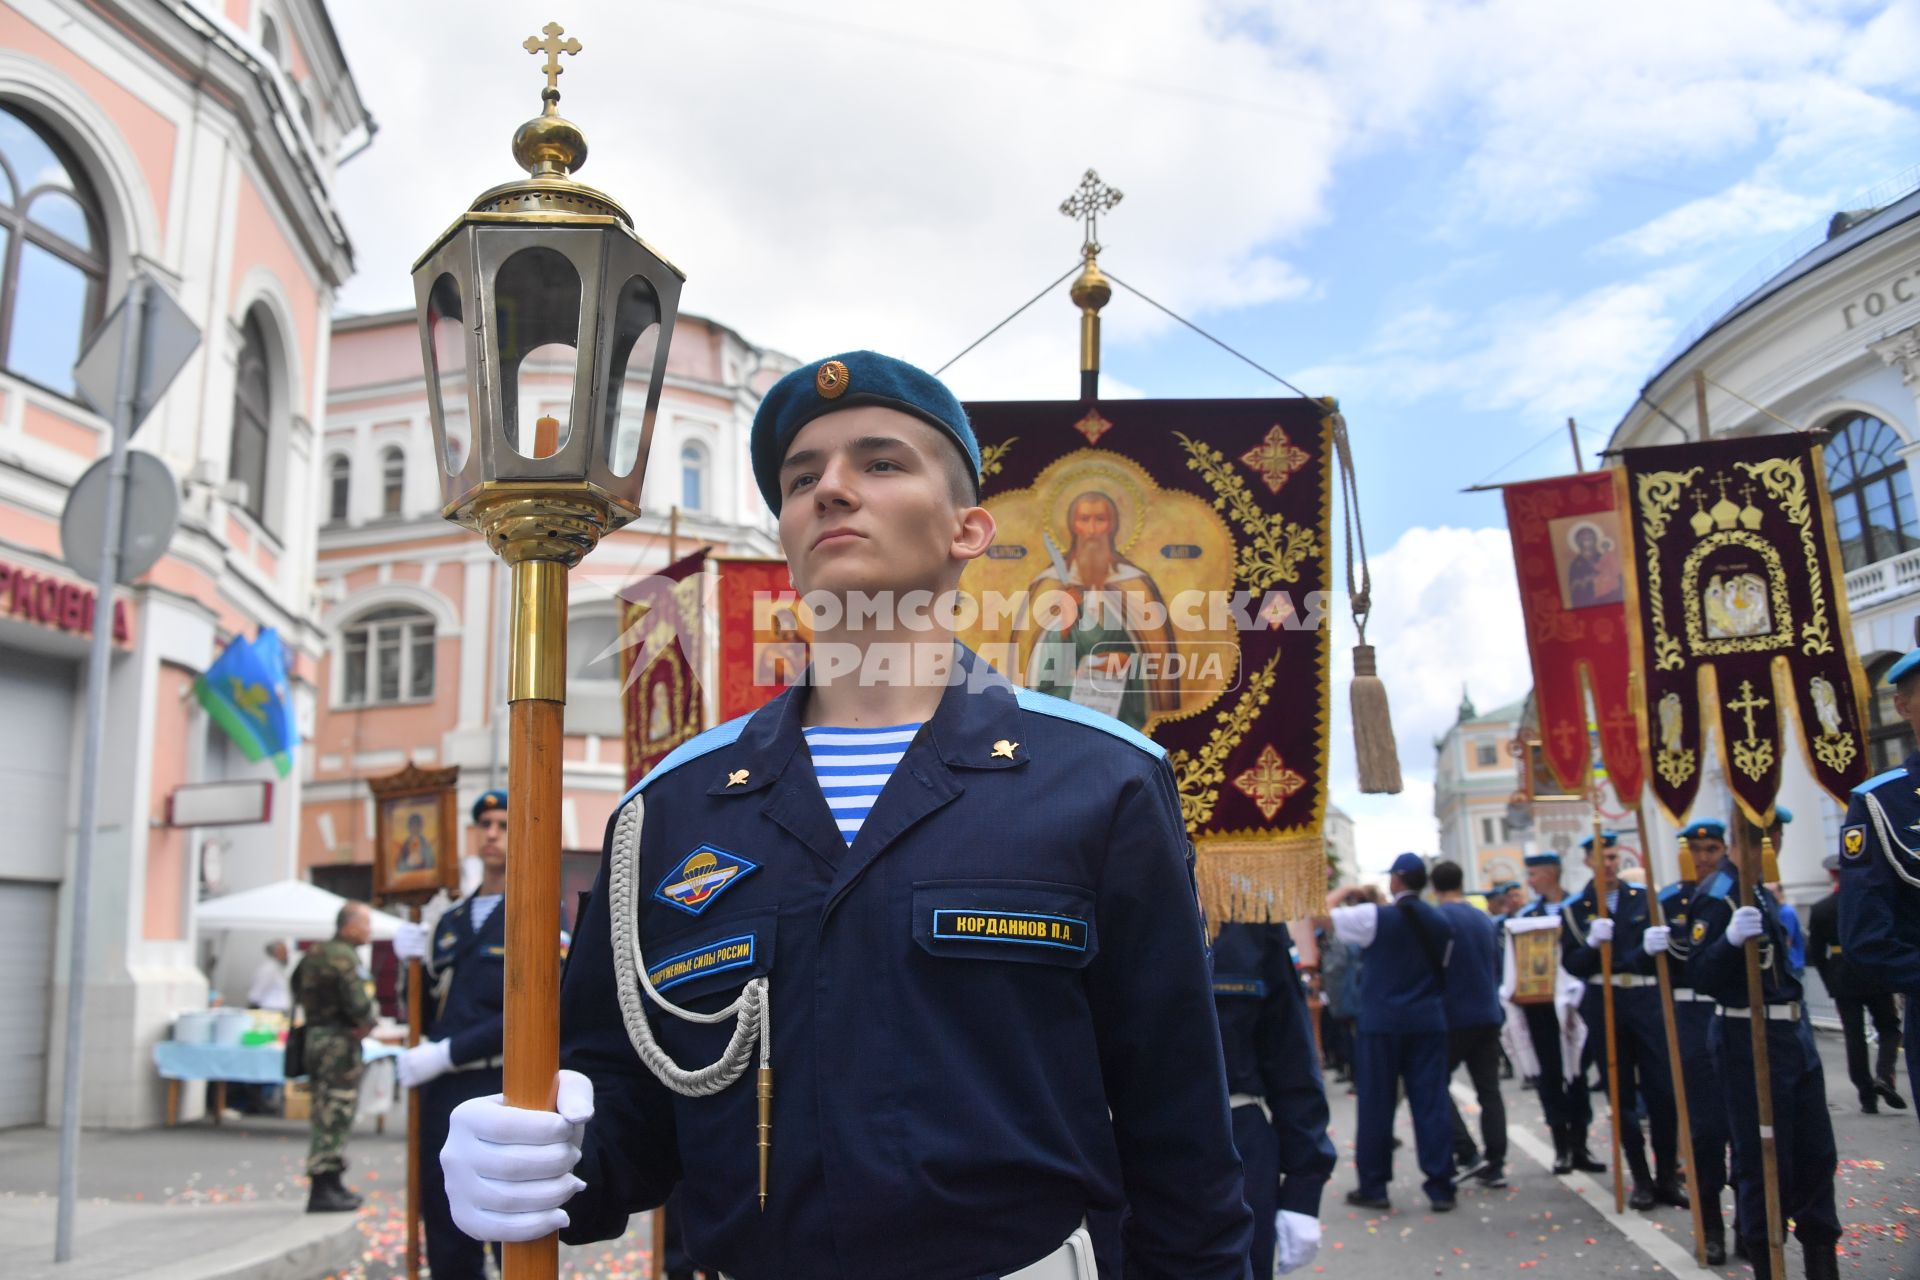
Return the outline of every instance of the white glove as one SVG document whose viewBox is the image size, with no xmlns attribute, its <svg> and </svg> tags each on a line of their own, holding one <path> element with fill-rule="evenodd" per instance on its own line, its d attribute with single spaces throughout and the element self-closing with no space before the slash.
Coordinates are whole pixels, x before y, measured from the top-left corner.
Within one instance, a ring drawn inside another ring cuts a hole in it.
<svg viewBox="0 0 1920 1280">
<path fill-rule="evenodd" d="M 1590 942 L 1596 947 L 1605 943 L 1611 943 L 1614 935 L 1615 921 L 1610 918 L 1597 918 L 1590 922 L 1588 933 Z"/>
<path fill-rule="evenodd" d="M 402 1087 L 415 1088 L 443 1075 L 451 1069 L 450 1045 L 447 1040 L 422 1042 L 401 1052 L 397 1069 L 399 1082 Z"/>
<path fill-rule="evenodd" d="M 1743 945 L 1748 941 L 1761 935 L 1764 930 L 1763 918 L 1759 907 L 1745 906 L 1736 909 L 1726 929 L 1725 936 L 1728 942 L 1736 946 Z"/>
<path fill-rule="evenodd" d="M 404 922 L 398 928 L 391 944 L 397 958 L 403 961 L 423 959 L 427 952 L 428 933 L 423 925 L 411 922 Z"/>
<path fill-rule="evenodd" d="M 1279 1276 L 1303 1267 L 1312 1261 L 1317 1254 L 1321 1237 L 1321 1227 L 1318 1218 L 1282 1209 L 1276 1216 L 1276 1245 L 1274 1275 Z"/>
<path fill-rule="evenodd" d="M 1642 942 L 1643 949 L 1647 955 L 1657 955 L 1668 951 L 1670 942 L 1671 930 L 1669 926 L 1649 926 L 1644 932 Z"/>
<path fill-rule="evenodd" d="M 451 1114 L 448 1138 L 439 1156 L 454 1224 L 469 1237 L 483 1241 L 521 1242 L 535 1240 L 567 1227 L 570 1220 L 561 1206 L 587 1185 L 571 1172 L 580 1157 L 584 1128 L 593 1111 L 593 1088 L 586 1076 L 565 1069 L 557 1074 L 557 1113 L 508 1107 L 499 1093 L 461 1103 Z"/>
</svg>

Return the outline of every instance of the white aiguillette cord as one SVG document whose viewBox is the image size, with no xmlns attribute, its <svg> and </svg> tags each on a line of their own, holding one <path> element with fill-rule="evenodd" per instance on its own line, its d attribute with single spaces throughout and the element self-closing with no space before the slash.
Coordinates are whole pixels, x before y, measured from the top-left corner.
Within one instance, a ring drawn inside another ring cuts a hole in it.
<svg viewBox="0 0 1920 1280">
<path fill-rule="evenodd" d="M 771 1124 L 771 1046 L 770 977 L 751 978 L 728 1006 L 706 1015 L 682 1008 L 665 999 L 652 985 L 639 944 L 637 889 L 642 803 L 631 801 L 621 813 L 614 832 L 609 869 L 609 908 L 618 999 L 626 1030 L 639 1058 L 664 1085 L 682 1097 L 697 1098 L 716 1095 L 736 1083 L 749 1068 L 754 1043 L 758 1041 L 758 1116 L 761 1208 L 765 1208 Z M 711 1025 L 738 1018 L 722 1057 L 708 1066 L 691 1071 L 681 1068 L 656 1041 L 641 996 L 641 989 L 662 1011 L 690 1023 Z"/>
</svg>

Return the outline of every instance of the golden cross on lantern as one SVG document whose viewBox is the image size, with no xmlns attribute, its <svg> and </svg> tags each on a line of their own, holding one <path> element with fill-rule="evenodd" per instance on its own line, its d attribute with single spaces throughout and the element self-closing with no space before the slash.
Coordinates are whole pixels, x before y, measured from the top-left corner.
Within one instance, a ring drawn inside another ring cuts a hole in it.
<svg viewBox="0 0 1920 1280">
<path fill-rule="evenodd" d="M 1726 703 L 1727 708 L 1743 715 L 1745 726 L 1745 738 L 1750 741 L 1757 737 L 1754 727 L 1754 713 L 1771 705 L 1770 700 L 1755 696 L 1751 681 L 1742 679 L 1739 700 Z"/>
<path fill-rule="evenodd" d="M 1086 225 L 1083 254 L 1090 256 L 1098 253 L 1100 248 L 1097 239 L 1097 218 L 1099 214 L 1110 210 L 1122 200 L 1123 194 L 1120 190 L 1104 185 L 1095 170 L 1090 168 L 1086 172 L 1078 187 L 1060 206 L 1060 212 L 1071 219 L 1084 220 Z"/>
<path fill-rule="evenodd" d="M 557 78 L 565 72 L 559 58 L 563 54 L 578 55 L 584 47 L 577 38 L 561 39 L 565 28 L 556 22 L 550 22 L 542 29 L 545 40 L 530 36 L 523 43 L 523 47 L 531 54 L 546 53 L 548 59 L 541 69 L 548 79 L 542 96 L 558 97 Z"/>
</svg>

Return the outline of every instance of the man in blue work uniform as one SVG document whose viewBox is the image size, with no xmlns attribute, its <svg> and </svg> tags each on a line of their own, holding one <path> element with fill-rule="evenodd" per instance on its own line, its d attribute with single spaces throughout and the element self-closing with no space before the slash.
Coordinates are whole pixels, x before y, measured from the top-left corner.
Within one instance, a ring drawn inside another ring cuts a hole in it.
<svg viewBox="0 0 1920 1280">
<path fill-rule="evenodd" d="M 1581 842 L 1593 875 L 1587 886 L 1562 912 L 1562 967 L 1588 985 L 1582 1007 L 1596 1061 L 1606 1070 L 1605 1021 L 1605 982 L 1600 945 L 1611 943 L 1616 1060 L 1620 1078 L 1622 1146 L 1633 1179 L 1629 1205 L 1642 1212 L 1659 1204 L 1687 1208 L 1688 1200 L 1680 1186 L 1677 1153 L 1677 1111 L 1671 1080 L 1663 1014 L 1657 984 L 1643 971 L 1650 967 L 1642 947 L 1642 934 L 1651 921 L 1645 889 L 1618 879 L 1617 832 L 1604 832 L 1598 850 L 1591 835 Z M 1654 1156 L 1651 1175 L 1647 1164 L 1646 1141 L 1631 1102 L 1636 1088 L 1646 1107 Z M 1597 892 L 1606 892 L 1607 917 L 1599 917 Z"/>
<path fill-rule="evenodd" d="M 1291 940 L 1285 924 L 1228 923 L 1221 927 L 1213 946 L 1213 989 L 1225 1059 L 1235 1144 L 1245 1164 L 1246 1198 L 1255 1218 L 1251 1256 L 1253 1275 L 1260 1280 L 1272 1277 L 1277 1253 L 1282 1274 L 1302 1267 L 1313 1259 L 1320 1239 L 1319 1207 L 1322 1191 L 1338 1160 L 1328 1134 L 1329 1110 L 1314 1050 L 1311 1016 L 1291 953 Z"/>
<path fill-rule="evenodd" d="M 1086 1216 L 1128 1206 L 1123 1243 L 1130 1280 L 1246 1280 L 1251 1236 L 1184 820 L 1165 752 L 1116 720 L 1048 695 L 1016 688 L 953 638 L 949 592 L 993 540 L 994 519 L 978 502 L 979 448 L 959 402 L 930 374 L 868 351 L 799 367 L 770 389 L 753 423 L 751 458 L 797 586 L 815 607 L 808 678 L 759 709 L 679 747 L 616 808 L 604 866 L 564 976 L 558 1114 L 518 1110 L 493 1099 L 462 1105 L 443 1157 L 458 1219 L 491 1238 L 604 1240 L 680 1186 L 690 1253 L 736 1280 L 1081 1280 L 1092 1275 Z"/>
<path fill-rule="evenodd" d="M 1536 1083 L 1555 1147 L 1554 1175 L 1564 1175 L 1573 1171 L 1606 1172 L 1607 1166 L 1594 1159 L 1587 1146 L 1592 1112 L 1584 1065 L 1577 1066 L 1577 1074 L 1570 1081 L 1562 1058 L 1559 1012 L 1555 1001 L 1518 1005 L 1526 1022 L 1530 1042 L 1540 1070 Z M 1536 897 L 1516 914 L 1517 918 L 1560 917 L 1569 900 L 1562 884 L 1562 862 L 1558 852 L 1542 851 L 1525 856 L 1528 882 Z M 1598 1027 L 1588 1026 L 1589 1038 L 1600 1034 Z"/>
<path fill-rule="evenodd" d="M 1403 1083 L 1415 1131 L 1417 1157 L 1428 1199 L 1436 1212 L 1450 1212 L 1456 1204 L 1447 1077 L 1447 1023 L 1443 992 L 1452 943 L 1452 928 L 1438 910 L 1418 898 L 1428 879 L 1425 863 L 1416 853 L 1402 853 L 1390 869 L 1391 905 L 1347 904 L 1354 891 L 1336 891 L 1329 912 L 1335 932 L 1350 945 L 1362 948 L 1356 1082 L 1358 1096 L 1355 1152 L 1359 1186 L 1345 1197 L 1351 1205 L 1383 1211 L 1392 1209 L 1387 1190 L 1392 1177 L 1393 1120 L 1397 1085 Z"/>
<path fill-rule="evenodd" d="M 1742 898 L 1736 868 L 1726 862 L 1700 882 L 1692 900 L 1688 975 L 1695 989 L 1711 995 L 1719 1009 L 1710 1033 L 1727 1102 L 1734 1156 L 1733 1169 L 1738 1206 L 1736 1224 L 1757 1280 L 1775 1280 L 1764 1235 L 1767 1228 L 1765 1184 L 1748 993 L 1745 947 L 1758 939 L 1765 1007 L 1760 1013 L 1765 1019 L 1781 1209 L 1804 1248 L 1807 1280 L 1838 1280 L 1835 1246 L 1841 1234 L 1835 1201 L 1834 1180 L 1837 1157 L 1822 1068 L 1807 1019 L 1800 982 L 1787 965 L 1787 938 L 1772 894 L 1756 884 Z"/>
<path fill-rule="evenodd" d="M 1910 1088 L 1920 1118 L 1920 835 L 1920 752 L 1855 789 L 1847 812 L 1840 845 L 1840 939 L 1848 964 L 1866 980 L 1905 996 L 1907 1053 Z M 1895 689 L 1895 710 L 1920 734 L 1920 648 L 1903 655 L 1888 671 L 1884 681 Z"/>
<path fill-rule="evenodd" d="M 1453 861 L 1441 861 L 1431 870 L 1437 909 L 1453 930 L 1453 951 L 1447 970 L 1444 995 L 1449 1040 L 1448 1073 L 1465 1064 L 1481 1109 L 1481 1147 L 1477 1148 L 1465 1121 L 1449 1096 L 1456 1163 L 1461 1178 L 1470 1176 L 1488 1189 L 1507 1186 L 1504 1170 L 1508 1142 L 1506 1114 L 1499 1083 L 1500 1033 L 1504 1019 L 1499 996 L 1501 961 L 1496 923 L 1463 897 L 1463 870 Z"/>
<path fill-rule="evenodd" d="M 483 877 L 474 894 L 458 902 L 430 926 L 403 924 L 393 943 L 398 958 L 424 960 L 426 1024 L 420 1044 L 403 1052 L 398 1065 L 401 1085 L 415 1089 L 415 1103 L 421 1110 L 420 1202 L 428 1261 L 435 1280 L 484 1280 L 484 1245 L 460 1231 L 451 1217 L 438 1154 L 445 1141 L 451 1112 L 465 1100 L 498 1093 L 502 1086 L 502 1028 L 505 928 L 504 897 L 508 824 L 506 791 L 486 790 L 471 807 Z"/>
<path fill-rule="evenodd" d="M 1709 1032 L 1715 1017 L 1712 996 L 1694 990 L 1687 972 L 1691 954 L 1692 900 L 1697 882 L 1712 878 L 1725 856 L 1725 825 L 1716 819 L 1696 821 L 1683 831 L 1697 880 L 1677 880 L 1663 887 L 1658 895 L 1664 924 L 1647 927 L 1642 935 L 1643 973 L 1655 974 L 1654 955 L 1669 954 L 1668 974 L 1674 993 L 1676 1029 L 1680 1042 L 1684 1084 L 1690 1104 L 1689 1117 L 1695 1175 L 1702 1204 L 1702 1229 L 1707 1263 L 1716 1266 L 1725 1262 L 1727 1254 L 1721 1199 L 1728 1182 L 1729 1130 L 1724 1088 Z"/>
</svg>

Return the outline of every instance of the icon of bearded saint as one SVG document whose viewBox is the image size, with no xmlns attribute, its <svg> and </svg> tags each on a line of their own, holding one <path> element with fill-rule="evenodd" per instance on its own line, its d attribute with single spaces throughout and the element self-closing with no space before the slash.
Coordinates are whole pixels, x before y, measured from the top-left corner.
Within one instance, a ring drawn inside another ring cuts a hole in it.
<svg viewBox="0 0 1920 1280">
<path fill-rule="evenodd" d="M 1075 496 L 1068 507 L 1069 546 L 1061 555 L 1046 536 L 1055 563 L 1032 580 L 1014 627 L 1022 684 L 1105 712 L 1136 729 L 1144 729 L 1150 715 L 1175 711 L 1180 706 L 1180 681 L 1163 669 L 1177 649 L 1163 597 L 1152 577 L 1118 550 L 1119 508 L 1107 493 L 1090 489 Z"/>
</svg>

